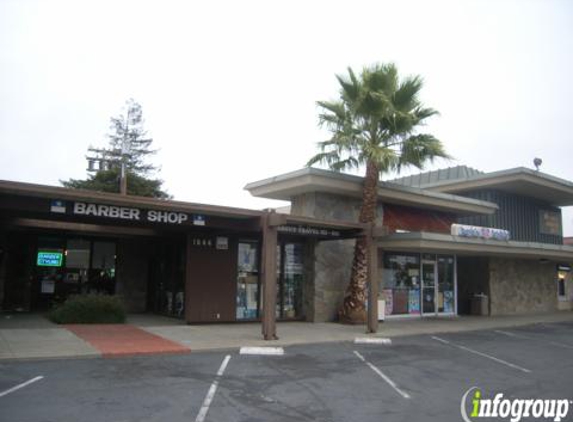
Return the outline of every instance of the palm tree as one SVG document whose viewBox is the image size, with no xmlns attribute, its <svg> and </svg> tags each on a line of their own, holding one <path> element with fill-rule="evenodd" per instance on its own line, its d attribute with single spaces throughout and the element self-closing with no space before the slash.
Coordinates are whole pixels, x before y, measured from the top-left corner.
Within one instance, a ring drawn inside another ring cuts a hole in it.
<svg viewBox="0 0 573 422">
<path fill-rule="evenodd" d="M 321 109 L 318 122 L 332 133 L 330 139 L 317 143 L 321 151 L 310 159 L 306 166 L 324 162 L 331 170 L 340 171 L 366 167 L 359 219 L 361 223 L 375 222 L 378 184 L 381 173 L 398 171 L 405 166 L 414 166 L 422 170 L 425 163 L 437 157 L 449 158 L 440 141 L 430 134 L 418 133 L 417 128 L 425 123 L 426 119 L 437 114 L 436 110 L 424 107 L 418 97 L 422 86 L 422 80 L 418 75 L 400 79 L 395 64 L 379 64 L 363 69 L 359 79 L 349 67 L 347 76 L 336 76 L 340 85 L 340 98 L 336 101 L 321 101 L 317 103 Z M 360 323 L 366 320 L 365 302 L 367 277 L 366 244 L 365 239 L 358 239 L 355 246 L 351 277 L 339 314 L 340 321 L 350 323 Z"/>
</svg>

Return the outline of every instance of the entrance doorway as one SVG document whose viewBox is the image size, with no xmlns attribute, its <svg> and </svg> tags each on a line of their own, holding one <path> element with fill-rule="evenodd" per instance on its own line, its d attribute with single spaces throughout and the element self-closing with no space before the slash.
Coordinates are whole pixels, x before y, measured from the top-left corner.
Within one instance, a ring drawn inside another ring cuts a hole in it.
<svg viewBox="0 0 573 422">
<path fill-rule="evenodd" d="M 303 300 L 304 268 L 303 256 L 304 243 L 280 240 L 277 245 L 277 279 L 276 318 L 281 320 L 304 319 Z M 260 253 L 258 241 L 240 240 L 238 244 L 238 267 L 236 309 L 236 320 L 253 320 L 259 318 L 262 313 L 263 304 L 262 291 L 259 269 Z"/>
<path fill-rule="evenodd" d="M 454 257 L 448 256 L 429 256 L 425 255 L 422 261 L 422 315 L 454 314 L 456 309 L 455 302 L 455 261 Z"/>
<path fill-rule="evenodd" d="M 437 292 L 436 285 L 437 287 L 436 278 L 437 278 L 436 271 L 436 265 L 435 261 L 424 260 L 422 263 L 422 314 L 424 315 L 436 313 Z"/>
<path fill-rule="evenodd" d="M 276 317 L 280 319 L 298 319 L 303 318 L 302 294 L 304 273 L 303 270 L 303 245 L 300 243 L 286 242 L 280 242 L 277 248 L 277 288 Z"/>
<path fill-rule="evenodd" d="M 182 239 L 176 238 L 168 239 L 153 241 L 152 253 L 149 260 L 149 276 L 147 290 L 147 310 L 159 314 L 171 317 L 183 318 L 184 314 L 185 297 L 184 293 L 185 289 L 185 245 Z"/>
</svg>

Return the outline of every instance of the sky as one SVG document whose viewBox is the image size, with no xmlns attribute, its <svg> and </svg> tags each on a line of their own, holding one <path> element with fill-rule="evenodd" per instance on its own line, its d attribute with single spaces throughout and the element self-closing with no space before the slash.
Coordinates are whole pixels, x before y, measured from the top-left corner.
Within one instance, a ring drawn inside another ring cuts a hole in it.
<svg viewBox="0 0 573 422">
<path fill-rule="evenodd" d="M 89 146 L 106 146 L 110 117 L 120 114 L 127 99 L 133 98 L 142 105 L 147 130 L 159 151 L 152 161 L 161 165 L 165 187 L 177 200 L 251 208 L 278 207 L 285 203 L 252 197 L 242 188 L 249 182 L 300 169 L 317 150 L 316 143 L 327 138 L 329 133 L 318 125 L 316 101 L 337 99 L 338 89 L 335 75 L 377 63 L 394 62 L 402 75 L 422 75 L 424 82 L 422 101 L 441 113 L 423 129 L 439 138 L 455 160 L 436 162 L 428 170 L 463 164 L 487 172 L 523 166 L 532 168 L 535 156 L 543 159 L 541 171 L 573 181 L 571 122 L 573 118 L 573 2 L 568 0 L 424 1 L 248 1 L 116 1 L 0 0 L 0 179 L 58 185 L 60 180 L 86 177 L 86 153 Z M 573 207 L 564 208 L 564 235 L 573 236 Z"/>
</svg>

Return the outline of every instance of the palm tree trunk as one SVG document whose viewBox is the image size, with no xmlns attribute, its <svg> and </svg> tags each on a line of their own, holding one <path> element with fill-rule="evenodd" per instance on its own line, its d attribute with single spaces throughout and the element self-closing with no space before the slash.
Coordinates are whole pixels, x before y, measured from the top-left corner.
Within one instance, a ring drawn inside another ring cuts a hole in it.
<svg viewBox="0 0 573 422">
<path fill-rule="evenodd" d="M 344 323 L 357 324 L 366 322 L 367 316 L 365 304 L 366 302 L 366 289 L 368 273 L 367 268 L 367 248 L 365 238 L 362 237 L 356 240 L 350 282 L 346 290 L 344 300 L 339 312 L 339 320 Z M 364 223 L 369 223 L 375 221 L 376 215 L 378 190 L 379 170 L 374 162 L 369 161 L 366 167 L 366 175 L 364 180 L 363 193 L 363 199 L 359 216 L 359 222 Z"/>
</svg>

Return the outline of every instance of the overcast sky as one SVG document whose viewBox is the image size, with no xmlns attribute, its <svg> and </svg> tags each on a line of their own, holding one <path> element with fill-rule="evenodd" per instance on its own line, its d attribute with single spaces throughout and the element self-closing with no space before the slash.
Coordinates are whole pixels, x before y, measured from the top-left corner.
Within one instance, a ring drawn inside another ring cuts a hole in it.
<svg viewBox="0 0 573 422">
<path fill-rule="evenodd" d="M 316 142 L 327 138 L 327 133 L 317 127 L 317 100 L 335 99 L 338 91 L 335 76 L 349 66 L 358 69 L 376 62 L 395 62 L 402 74 L 420 74 L 424 77 L 423 101 L 441 112 L 425 129 L 440 138 L 455 161 L 438 163 L 434 168 L 464 164 L 487 172 L 520 166 L 533 167 L 533 157 L 543 158 L 542 171 L 573 181 L 572 147 L 573 97 L 573 0 L 474 1 L 196 1 L 110 1 L 0 0 L 0 179 L 58 185 L 59 179 L 85 178 L 87 146 L 105 146 L 110 117 L 119 114 L 126 100 L 132 97 L 142 105 L 147 128 L 160 152 L 154 160 L 164 168 L 160 174 L 168 191 L 180 200 L 255 208 L 282 205 L 278 202 L 252 198 L 243 188 L 246 183 L 301 168 L 316 151 Z M 573 213 L 570 206 L 564 217 L 565 235 L 573 235 Z"/>
</svg>

